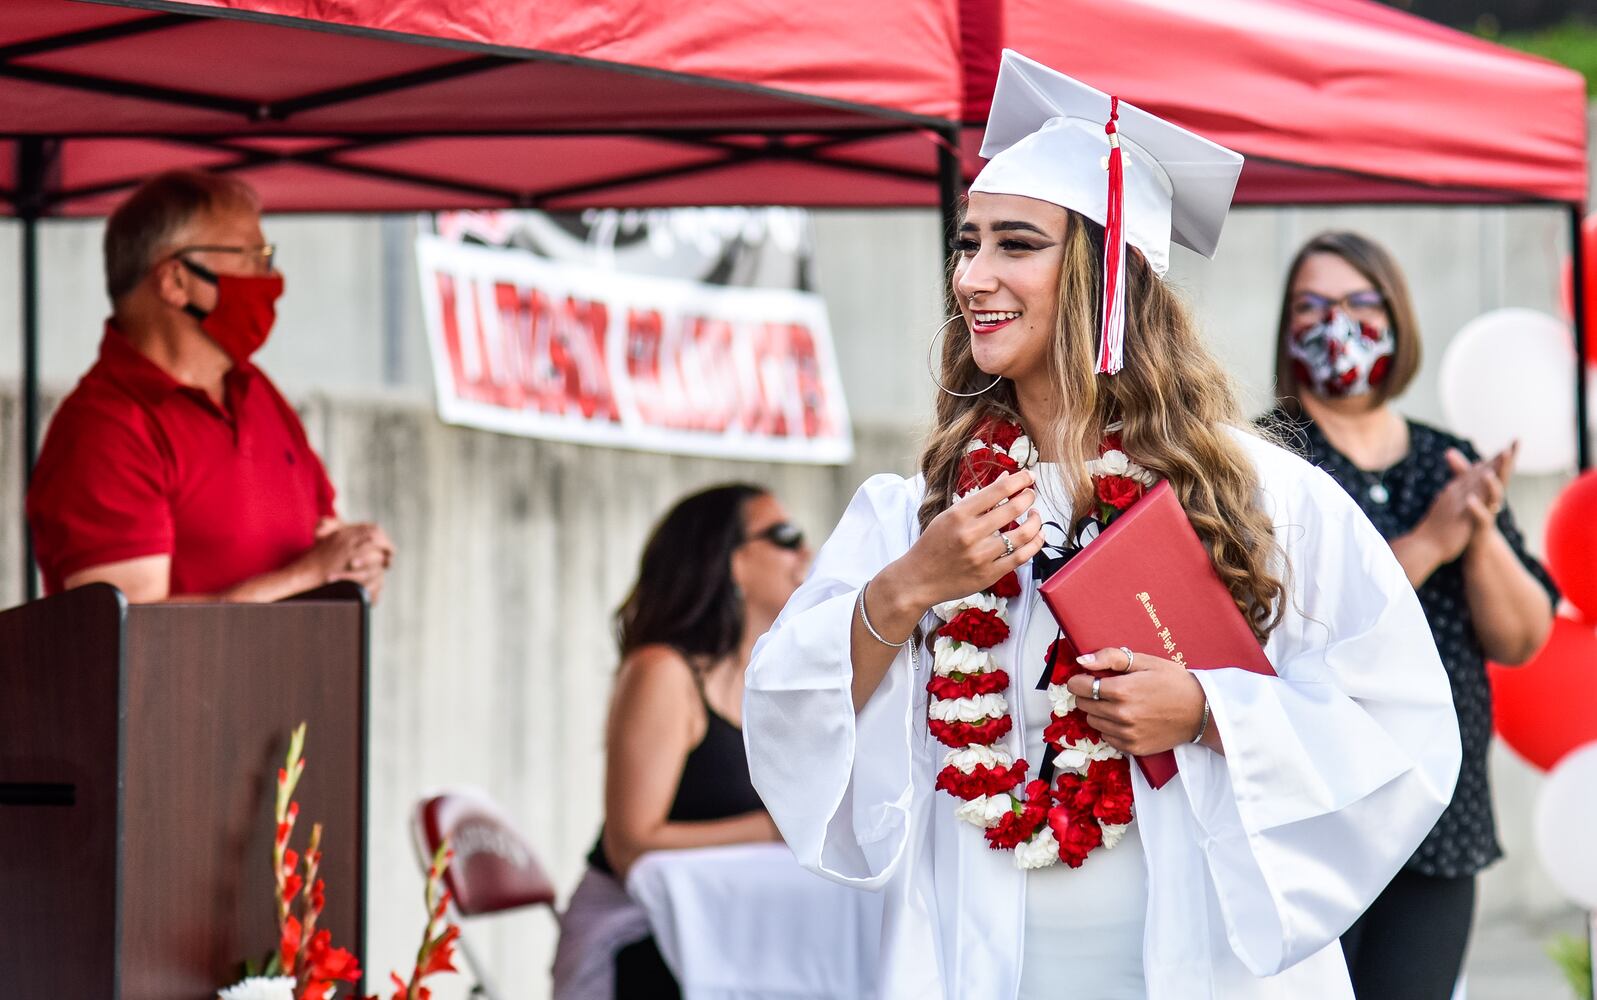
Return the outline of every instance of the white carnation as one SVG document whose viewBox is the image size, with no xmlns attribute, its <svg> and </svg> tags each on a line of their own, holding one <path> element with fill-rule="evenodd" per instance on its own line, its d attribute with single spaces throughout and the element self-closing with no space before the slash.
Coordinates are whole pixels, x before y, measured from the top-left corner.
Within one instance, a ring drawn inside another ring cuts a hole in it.
<svg viewBox="0 0 1597 1000">
<path fill-rule="evenodd" d="M 987 447 L 982 441 L 973 438 L 967 445 L 966 450 L 966 454 L 974 453 Z"/>
<path fill-rule="evenodd" d="M 999 618 L 1007 623 L 1007 599 L 993 595 L 979 592 L 956 600 L 935 605 L 932 610 L 940 618 L 945 621 L 950 621 L 965 609 L 974 609 L 982 611 L 995 612 Z"/>
<path fill-rule="evenodd" d="M 1131 464 L 1127 455 L 1122 451 L 1113 449 L 1104 453 L 1097 462 L 1098 468 L 1102 470 L 1099 475 L 1124 476 L 1129 472 Z"/>
<path fill-rule="evenodd" d="M 1037 463 L 1038 459 L 1037 451 L 1030 438 L 1025 435 L 1021 435 L 1012 444 L 1008 450 L 1008 456 L 1023 468 L 1031 468 Z"/>
<path fill-rule="evenodd" d="M 1063 717 L 1076 709 L 1076 697 L 1065 684 L 1050 684 L 1047 689 L 1047 694 L 1051 707 L 1051 712 L 1054 716 Z"/>
<path fill-rule="evenodd" d="M 1082 750 L 1087 756 L 1089 760 L 1096 761 L 1110 760 L 1121 756 L 1117 750 L 1105 741 L 1084 741 L 1077 741 L 1076 748 Z"/>
<path fill-rule="evenodd" d="M 1006 714 L 1008 710 L 1007 702 L 1002 694 L 982 694 L 973 697 L 949 699 L 932 699 L 928 709 L 928 716 L 936 721 L 974 723 Z"/>
<path fill-rule="evenodd" d="M 1131 824 L 1100 824 L 1102 833 L 1103 847 L 1108 848 L 1114 848 L 1121 840 Z"/>
<path fill-rule="evenodd" d="M 281 976 L 277 977 L 250 977 L 230 987 L 221 990 L 218 995 L 221 1000 L 294 1000 L 294 991 L 297 981 L 292 977 Z"/>
<path fill-rule="evenodd" d="M 1087 754 L 1073 746 L 1068 747 L 1062 747 L 1056 756 L 1054 762 L 1057 768 L 1079 773 L 1083 771 L 1090 760 Z"/>
<path fill-rule="evenodd" d="M 1159 481 L 1156 473 L 1142 466 L 1133 463 L 1126 475 L 1145 487 L 1151 487 Z"/>
<path fill-rule="evenodd" d="M 944 765 L 953 767 L 965 774 L 971 774 L 978 766 L 1007 769 L 1013 765 L 1013 758 L 1003 750 L 979 744 L 972 744 L 964 747 L 952 749 L 945 754 Z"/>
<path fill-rule="evenodd" d="M 1058 862 L 1058 843 L 1051 828 L 1044 824 L 1038 834 L 1031 839 L 1017 844 L 1014 849 L 1016 866 L 1023 870 L 1038 869 L 1050 866 Z"/>
<path fill-rule="evenodd" d="M 1006 815 L 1013 811 L 1013 799 L 1008 793 L 998 795 L 982 796 L 962 802 L 954 811 L 956 818 L 963 821 L 984 829 L 993 827 Z"/>
<path fill-rule="evenodd" d="M 934 645 L 933 662 L 934 672 L 941 676 L 947 676 L 953 673 L 970 674 L 987 673 L 994 669 L 996 665 L 990 652 L 969 643 L 962 643 L 948 637 L 938 637 Z"/>
</svg>

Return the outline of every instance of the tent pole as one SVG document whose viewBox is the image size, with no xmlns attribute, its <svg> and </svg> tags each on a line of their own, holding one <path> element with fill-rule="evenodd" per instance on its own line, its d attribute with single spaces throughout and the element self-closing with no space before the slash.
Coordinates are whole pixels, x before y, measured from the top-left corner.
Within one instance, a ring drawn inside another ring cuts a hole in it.
<svg viewBox="0 0 1597 1000">
<path fill-rule="evenodd" d="M 18 185 L 17 208 L 22 227 L 21 266 L 21 379 L 20 383 L 22 476 L 20 481 L 23 501 L 19 506 L 24 601 L 38 597 L 38 582 L 34 567 L 34 550 L 26 515 L 26 497 L 36 456 L 39 426 L 39 274 L 38 224 L 46 203 L 46 179 L 55 151 L 55 143 L 39 137 L 25 137 L 18 142 Z"/>
<path fill-rule="evenodd" d="M 1588 423 L 1588 399 L 1586 377 L 1587 341 L 1592 332 L 1586 328 L 1586 298 L 1588 291 L 1585 286 L 1586 264 L 1583 241 L 1582 204 L 1571 202 L 1568 207 L 1571 245 L 1571 296 L 1572 322 L 1575 356 L 1575 431 L 1577 470 L 1582 473 L 1590 468 L 1590 447 Z"/>
<path fill-rule="evenodd" d="M 947 261 L 947 246 L 957 234 L 958 220 L 958 203 L 963 187 L 963 180 L 960 147 L 961 130 L 959 125 L 952 124 L 938 130 L 940 140 L 937 144 L 939 199 L 942 227 L 943 248 L 939 255 L 939 261 Z"/>
</svg>

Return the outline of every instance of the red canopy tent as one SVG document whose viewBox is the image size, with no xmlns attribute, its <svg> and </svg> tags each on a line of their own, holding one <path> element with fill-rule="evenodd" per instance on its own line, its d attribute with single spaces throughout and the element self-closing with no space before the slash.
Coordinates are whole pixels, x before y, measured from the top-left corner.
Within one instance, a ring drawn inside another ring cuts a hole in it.
<svg viewBox="0 0 1597 1000">
<path fill-rule="evenodd" d="M 940 205 L 948 222 L 964 175 L 970 177 L 1001 48 L 1008 45 L 1237 149 L 1249 157 L 1238 192 L 1239 203 L 1387 202 L 1566 203 L 1578 273 L 1585 180 L 1585 83 L 1575 74 L 1364 0 L 884 0 L 815 0 L 782 8 L 760 0 L 514 0 L 475 4 L 373 0 L 7 0 L 0 44 L 0 210 L 23 218 L 24 458 L 30 470 L 37 425 L 36 223 L 42 216 L 103 214 L 131 186 L 154 171 L 181 165 L 236 171 L 259 189 L 270 211 L 391 211 L 478 207 L 570 207 L 770 203 L 859 207 Z M 1587 456 L 1584 381 L 1577 380 L 1579 456 Z"/>
<path fill-rule="evenodd" d="M 1583 203 L 1586 199 L 1586 94 L 1584 78 L 1566 67 L 1513 51 L 1366 0 L 1075 0 L 1008 0 L 966 7 L 966 165 L 973 170 L 1001 47 L 1011 47 L 1237 150 L 1249 158 L 1237 190 L 1237 203 Z"/>
</svg>

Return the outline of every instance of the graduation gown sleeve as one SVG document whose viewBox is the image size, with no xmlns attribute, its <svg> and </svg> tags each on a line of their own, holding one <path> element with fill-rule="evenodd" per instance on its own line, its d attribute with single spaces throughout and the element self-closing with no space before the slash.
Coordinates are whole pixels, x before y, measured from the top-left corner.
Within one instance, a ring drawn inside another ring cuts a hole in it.
<svg viewBox="0 0 1597 1000">
<path fill-rule="evenodd" d="M 908 550 L 917 529 L 918 490 L 899 476 L 876 475 L 861 486 L 817 558 L 809 578 L 792 597 L 775 625 L 757 644 L 748 670 L 744 707 L 744 732 L 752 780 L 789 846 L 803 865 L 831 879 L 864 888 L 880 888 L 892 875 L 908 843 L 914 796 L 913 764 L 917 699 L 908 645 L 898 654 L 877 691 L 856 717 L 852 702 L 851 628 L 859 589 L 879 570 Z"/>
<path fill-rule="evenodd" d="M 1200 832 L 1208 874 L 1232 951 L 1255 976 L 1271 976 L 1324 948 L 1350 926 L 1404 864 L 1450 800 L 1460 761 L 1460 739 L 1448 681 L 1414 590 L 1388 546 L 1344 492 L 1326 475 L 1267 445 L 1255 443 L 1264 488 L 1288 562 L 1286 617 L 1266 646 L 1278 678 L 1232 669 L 1197 671 L 1225 746 L 1224 756 L 1188 744 L 1177 748 L 1181 782 Z"/>
</svg>

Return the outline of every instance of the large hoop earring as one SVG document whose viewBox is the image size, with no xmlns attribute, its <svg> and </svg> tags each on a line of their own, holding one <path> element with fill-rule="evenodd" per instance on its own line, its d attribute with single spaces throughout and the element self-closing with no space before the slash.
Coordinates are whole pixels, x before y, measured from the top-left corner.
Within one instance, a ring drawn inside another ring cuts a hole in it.
<svg viewBox="0 0 1597 1000">
<path fill-rule="evenodd" d="M 935 386 L 944 393 L 954 397 L 967 398 L 981 395 L 998 385 L 1002 380 L 1002 376 L 995 376 L 992 383 L 980 390 L 973 392 L 956 392 L 947 388 L 940 381 L 933 361 L 939 339 L 950 324 L 956 320 L 961 318 L 961 314 L 957 313 L 944 321 L 937 330 L 931 340 L 928 351 L 928 372 Z"/>
</svg>

